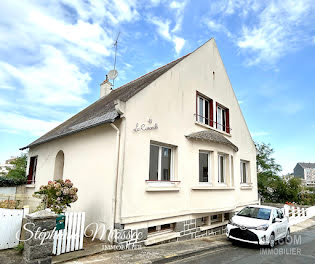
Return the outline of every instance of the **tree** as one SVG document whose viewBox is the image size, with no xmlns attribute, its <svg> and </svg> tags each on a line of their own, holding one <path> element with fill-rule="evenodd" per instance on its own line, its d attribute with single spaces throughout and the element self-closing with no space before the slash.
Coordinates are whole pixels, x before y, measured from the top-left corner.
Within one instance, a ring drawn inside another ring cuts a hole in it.
<svg viewBox="0 0 315 264">
<path fill-rule="evenodd" d="M 270 145 L 271 144 L 259 143 L 255 143 L 257 152 L 256 157 L 257 167 L 258 189 L 259 194 L 266 200 L 274 200 L 273 198 L 275 194 L 275 187 L 279 185 L 279 180 L 281 180 L 278 175 L 281 170 L 281 166 L 275 162 L 275 159 L 271 156 L 274 152 Z"/>
<path fill-rule="evenodd" d="M 22 153 L 21 155 L 9 163 L 15 166 L 12 168 L 8 168 L 8 172 L 6 176 L 7 178 L 20 179 L 26 178 L 27 157 L 27 154 L 26 153 Z"/>
</svg>

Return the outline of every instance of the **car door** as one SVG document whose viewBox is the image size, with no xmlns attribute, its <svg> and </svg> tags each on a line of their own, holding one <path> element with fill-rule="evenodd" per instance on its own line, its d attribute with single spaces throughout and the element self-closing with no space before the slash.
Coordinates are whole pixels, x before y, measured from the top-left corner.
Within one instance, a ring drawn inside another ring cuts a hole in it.
<svg viewBox="0 0 315 264">
<path fill-rule="evenodd" d="M 272 230 L 274 231 L 275 235 L 275 240 L 277 240 L 281 238 L 281 230 L 280 225 L 281 223 L 276 221 L 277 217 L 278 219 L 278 214 L 277 209 L 273 209 L 272 212 Z"/>
<path fill-rule="evenodd" d="M 278 208 L 277 213 L 278 217 L 276 217 L 282 221 L 280 222 L 279 223 L 279 231 L 281 238 L 285 237 L 286 235 L 288 223 L 287 218 L 285 218 L 283 212 L 279 209 Z"/>
</svg>

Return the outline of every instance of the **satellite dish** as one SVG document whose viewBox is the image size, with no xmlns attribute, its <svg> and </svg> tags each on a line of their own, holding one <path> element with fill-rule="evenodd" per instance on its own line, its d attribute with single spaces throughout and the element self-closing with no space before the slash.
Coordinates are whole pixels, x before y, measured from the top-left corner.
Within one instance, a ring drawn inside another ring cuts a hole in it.
<svg viewBox="0 0 315 264">
<path fill-rule="evenodd" d="M 110 70 L 108 74 L 108 78 L 112 80 L 116 79 L 118 75 L 118 71 L 114 69 L 115 70 Z"/>
</svg>

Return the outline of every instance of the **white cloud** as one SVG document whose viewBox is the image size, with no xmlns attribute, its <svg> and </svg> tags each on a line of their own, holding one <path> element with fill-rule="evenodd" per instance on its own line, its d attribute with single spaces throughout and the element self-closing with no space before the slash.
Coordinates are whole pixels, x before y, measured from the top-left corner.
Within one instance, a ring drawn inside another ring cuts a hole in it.
<svg viewBox="0 0 315 264">
<path fill-rule="evenodd" d="M 136 21 L 139 17 L 137 1 L 133 0 L 98 0 L 88 1 L 82 0 L 28 1 L 9 0 L 11 1 L 0 1 L 1 14 L 0 19 L 0 90 L 2 94 L 0 102 L 0 131 L 9 131 L 17 133 L 21 131 L 26 131 L 33 135 L 40 135 L 57 125 L 59 120 L 63 120 L 76 110 L 70 107 L 82 108 L 87 103 L 85 97 L 89 90 L 88 86 L 91 79 L 90 72 L 97 68 L 103 68 L 112 64 L 113 39 L 114 33 L 121 23 Z M 8 109 L 5 113 L 2 109 Z"/>
<path fill-rule="evenodd" d="M 173 33 L 181 30 L 182 25 L 184 16 L 184 10 L 186 6 L 188 1 L 184 1 L 180 2 L 176 1 L 172 1 L 169 6 L 171 9 L 175 10 L 175 19 L 176 23 L 173 29 L 172 30 Z"/>
<path fill-rule="evenodd" d="M 160 36 L 169 41 L 173 43 L 176 53 L 179 54 L 185 44 L 185 39 L 178 37 L 174 34 L 170 32 L 170 25 L 171 21 L 166 19 L 167 20 L 161 20 L 163 19 L 156 17 L 152 16 L 147 18 L 147 21 L 157 26 L 157 31 Z"/>
<path fill-rule="evenodd" d="M 237 41 L 237 45 L 244 51 L 249 51 L 250 55 L 248 62 L 249 65 L 257 64 L 262 62 L 272 64 L 289 51 L 298 47 L 302 43 L 306 41 L 308 37 L 304 33 L 302 29 L 305 27 L 309 27 L 314 21 L 314 16 L 312 16 L 312 12 L 314 9 L 314 2 L 307 0 L 295 1 L 286 0 L 282 1 L 275 1 L 269 2 L 262 12 L 258 14 L 258 22 L 251 25 L 243 25 L 241 34 Z"/>
<path fill-rule="evenodd" d="M 170 25 L 171 21 L 169 20 L 165 20 L 164 22 L 161 18 L 155 17 L 152 17 L 148 18 L 148 21 L 157 26 L 157 30 L 160 35 L 164 38 L 171 41 L 172 39 L 171 35 L 170 34 Z"/>
<path fill-rule="evenodd" d="M 118 23 L 136 21 L 139 17 L 135 0 L 95 1 L 61 0 L 46 3 L 39 1 L 1 1 L 0 6 L 2 13 L 0 20 L 0 57 L 2 61 L 0 65 L 0 89 L 17 89 L 17 80 L 20 84 L 20 92 L 33 102 L 51 105 L 81 105 L 86 102 L 83 97 L 88 91 L 88 83 L 91 76 L 85 71 L 86 67 L 92 66 L 103 67 L 112 62 L 113 41 L 111 31 Z"/>
<path fill-rule="evenodd" d="M 204 22 L 211 31 L 222 33 L 230 37 L 232 41 L 246 57 L 246 64 L 251 65 L 261 64 L 274 66 L 276 62 L 282 57 L 295 49 L 299 49 L 315 41 L 313 27 L 315 20 L 314 12 L 315 10 L 315 2 L 311 0 L 299 0 L 301 1 L 285 0 L 262 1 L 256 0 L 223 0 L 221 1 L 212 1 L 210 4 L 210 10 L 207 14 L 207 16 L 203 18 Z"/>
<path fill-rule="evenodd" d="M 37 119 L 36 119 L 22 115 L 6 112 L 0 112 L 0 130 L 12 133 L 22 133 L 26 132 L 30 135 L 39 136 L 47 132 L 58 125 L 59 125 L 60 122 L 53 120 L 49 121 L 45 121 Z"/>
<path fill-rule="evenodd" d="M 175 36 L 173 39 L 173 41 L 175 44 L 175 50 L 177 54 L 179 54 L 183 47 L 185 43 L 185 39 L 178 37 Z"/>
<path fill-rule="evenodd" d="M 30 66 L 20 66 L 18 68 L 0 61 L 0 71 L 7 71 L 7 73 L 11 78 L 20 82 L 24 88 L 22 93 L 23 93 L 27 100 L 33 103 L 38 103 L 46 105 L 57 105 L 76 106 L 86 103 L 82 96 L 88 92 L 88 83 L 91 78 L 88 73 L 82 73 L 77 65 L 71 63 L 64 57 L 60 51 L 50 46 L 41 46 L 41 54 L 44 60 L 38 64 Z"/>
<path fill-rule="evenodd" d="M 230 31 L 222 24 L 210 19 L 205 19 L 205 21 L 204 22 L 209 29 L 215 32 L 221 32 L 225 33 L 228 37 L 232 37 L 232 35 Z"/>
</svg>

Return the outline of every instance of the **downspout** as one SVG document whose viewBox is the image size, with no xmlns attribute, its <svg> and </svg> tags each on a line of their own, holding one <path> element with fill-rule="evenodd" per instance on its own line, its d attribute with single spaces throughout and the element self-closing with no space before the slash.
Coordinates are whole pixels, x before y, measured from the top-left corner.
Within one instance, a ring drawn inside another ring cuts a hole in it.
<svg viewBox="0 0 315 264">
<path fill-rule="evenodd" d="M 118 127 L 112 123 L 110 123 L 111 127 L 116 130 L 116 163 L 115 172 L 114 187 L 114 191 L 112 201 L 112 228 L 114 232 L 115 227 L 116 217 L 116 213 L 117 195 L 117 191 L 118 185 L 117 187 L 118 182 L 119 168 L 119 160 L 120 142 L 120 131 Z M 114 237 L 111 238 L 113 238 L 111 242 L 112 244 L 114 241 Z"/>
</svg>

